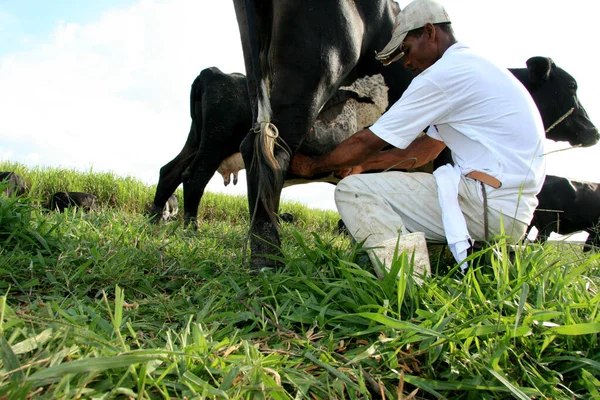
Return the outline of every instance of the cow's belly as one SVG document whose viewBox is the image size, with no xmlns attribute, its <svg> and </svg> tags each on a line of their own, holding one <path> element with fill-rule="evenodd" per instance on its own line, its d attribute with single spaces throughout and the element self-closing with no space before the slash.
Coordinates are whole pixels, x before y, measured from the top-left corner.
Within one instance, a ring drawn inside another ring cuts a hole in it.
<svg viewBox="0 0 600 400">
<path fill-rule="evenodd" d="M 382 76 L 378 75 L 361 78 L 355 81 L 352 85 L 342 88 L 326 105 L 319 115 L 313 126 L 299 149 L 301 153 L 311 156 L 321 156 L 328 153 L 334 149 L 343 141 L 359 131 L 375 123 L 388 106 L 387 94 L 388 90 Z"/>
</svg>

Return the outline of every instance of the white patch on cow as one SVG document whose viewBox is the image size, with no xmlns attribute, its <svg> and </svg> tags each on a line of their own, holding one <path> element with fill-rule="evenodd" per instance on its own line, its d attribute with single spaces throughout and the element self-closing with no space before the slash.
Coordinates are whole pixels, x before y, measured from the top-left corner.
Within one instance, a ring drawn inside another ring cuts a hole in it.
<svg viewBox="0 0 600 400">
<path fill-rule="evenodd" d="M 270 122 L 272 112 L 270 102 L 268 90 L 268 82 L 264 79 L 263 79 L 260 86 L 261 94 L 258 99 L 258 123 L 266 122 Z"/>
</svg>

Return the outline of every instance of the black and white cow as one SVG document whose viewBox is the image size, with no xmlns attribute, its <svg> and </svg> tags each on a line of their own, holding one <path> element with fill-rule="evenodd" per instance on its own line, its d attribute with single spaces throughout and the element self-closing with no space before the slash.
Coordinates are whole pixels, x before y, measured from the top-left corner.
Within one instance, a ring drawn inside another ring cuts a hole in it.
<svg viewBox="0 0 600 400">
<path fill-rule="evenodd" d="M 97 209 L 96 196 L 88 193 L 78 192 L 55 192 L 44 207 L 51 210 L 56 210 L 62 213 L 69 207 L 77 207 L 87 211 L 91 211 Z"/>
<path fill-rule="evenodd" d="M 20 196 L 26 193 L 27 189 L 27 185 L 23 178 L 13 172 L 8 172 L 4 171 L 0 173 L 0 182 L 5 181 L 7 185 L 5 188 L 4 192 L 6 196 L 10 197 L 14 195 Z"/>
<path fill-rule="evenodd" d="M 389 104 L 393 104 L 405 90 L 413 76 L 400 62 L 384 67 L 374 56 L 376 52 L 382 50 L 389 40 L 395 23 L 397 4 L 389 0 L 342 0 L 338 1 L 306 0 L 282 0 L 276 1 L 234 0 L 234 4 L 243 50 L 253 116 L 256 127 L 244 140 L 240 148 L 247 168 L 248 194 L 251 222 L 251 264 L 252 268 L 273 267 L 278 265 L 268 255 L 280 255 L 280 241 L 275 216 L 278 210 L 281 192 L 291 158 L 301 147 L 322 108 L 340 86 L 351 83 L 359 77 L 382 74 L 389 89 L 388 96 Z M 320 149 L 327 151 L 333 148 L 326 142 Z"/>
<path fill-rule="evenodd" d="M 178 213 L 179 209 L 178 204 L 178 200 L 174 193 L 168 199 L 166 204 L 163 210 L 162 216 L 162 220 L 167 221 L 171 219 L 174 219 Z"/>
<path fill-rule="evenodd" d="M 585 231 L 589 234 L 586 245 L 600 246 L 599 222 L 600 216 L 600 184 L 572 180 L 562 177 L 548 175 L 540 192 L 537 196 L 539 203 L 530 226 L 530 230 L 534 225 L 538 230 L 538 239 L 546 240 L 552 231 L 564 235 L 581 231 Z M 590 250 L 588 246 L 583 250 Z"/>
</svg>

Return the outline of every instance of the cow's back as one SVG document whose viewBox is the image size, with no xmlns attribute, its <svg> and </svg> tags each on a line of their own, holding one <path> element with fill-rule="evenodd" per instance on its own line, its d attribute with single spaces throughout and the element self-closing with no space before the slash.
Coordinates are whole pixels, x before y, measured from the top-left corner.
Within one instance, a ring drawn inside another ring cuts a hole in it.
<svg viewBox="0 0 600 400">
<path fill-rule="evenodd" d="M 251 126 L 252 116 L 249 100 L 246 77 L 238 73 L 226 74 L 214 67 L 203 69 L 192 85 L 191 105 L 192 111 L 192 119 L 199 129 L 203 129 L 201 140 L 210 141 L 215 135 L 230 136 L 240 138 L 246 134 Z"/>
</svg>

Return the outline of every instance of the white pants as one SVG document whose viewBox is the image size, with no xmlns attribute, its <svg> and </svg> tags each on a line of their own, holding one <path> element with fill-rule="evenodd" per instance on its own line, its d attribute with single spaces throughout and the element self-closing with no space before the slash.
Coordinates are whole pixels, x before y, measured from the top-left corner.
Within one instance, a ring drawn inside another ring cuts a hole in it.
<svg viewBox="0 0 600 400">
<path fill-rule="evenodd" d="M 427 242 L 438 243 L 446 243 L 436 181 L 433 175 L 425 173 L 392 171 L 382 173 L 364 174 L 348 176 L 337 184 L 335 191 L 336 206 L 348 230 L 357 242 L 365 241 L 365 247 L 372 247 L 382 242 L 396 237 L 400 234 L 407 234 L 413 232 L 424 232 Z M 469 233 L 474 241 L 485 241 L 483 194 L 480 182 L 463 176 L 459 184 L 459 204 L 463 212 Z M 511 237 L 513 243 L 524 237 L 528 224 L 496 211 L 488 203 L 488 229 L 490 238 L 501 233 L 501 219 L 504 225 L 504 234 Z"/>
</svg>

